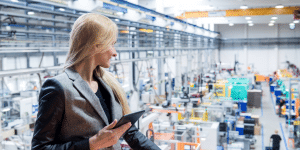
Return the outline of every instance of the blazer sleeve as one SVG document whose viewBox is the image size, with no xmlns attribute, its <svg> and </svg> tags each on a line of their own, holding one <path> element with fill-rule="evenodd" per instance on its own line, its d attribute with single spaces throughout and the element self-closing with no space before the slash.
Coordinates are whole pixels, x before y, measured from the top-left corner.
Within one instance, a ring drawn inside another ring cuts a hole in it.
<svg viewBox="0 0 300 150">
<path fill-rule="evenodd" d="M 134 126 L 136 125 L 132 125 L 132 127 L 127 130 L 123 137 L 125 140 L 133 150 L 161 150 L 156 144 L 151 141 Z"/>
<path fill-rule="evenodd" d="M 70 141 L 63 143 L 56 139 L 57 135 L 60 131 L 60 127 L 63 119 L 65 104 L 65 99 L 64 90 L 60 82 L 53 78 L 46 80 L 41 89 L 39 97 L 39 105 L 36 123 L 35 124 L 34 132 L 32 142 L 32 150 L 89 150 L 89 139 L 85 139 L 80 141 Z"/>
</svg>

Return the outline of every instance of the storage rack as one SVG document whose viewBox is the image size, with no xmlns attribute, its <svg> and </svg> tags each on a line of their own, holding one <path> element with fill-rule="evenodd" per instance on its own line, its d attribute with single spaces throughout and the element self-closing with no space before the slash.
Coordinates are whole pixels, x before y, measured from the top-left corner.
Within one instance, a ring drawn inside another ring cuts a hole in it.
<svg viewBox="0 0 300 150">
<path fill-rule="evenodd" d="M 60 69 L 57 58 L 58 55 L 65 55 L 68 50 L 69 33 L 74 22 L 80 15 L 89 12 L 75 9 L 71 9 L 64 5 L 55 4 L 50 2 L 33 0 L 19 0 L 19 2 L 14 2 L 6 0 L 0 1 L 0 21 L 1 27 L 0 36 L 1 40 L 0 45 L 0 57 L 12 57 L 25 56 L 27 59 L 27 68 L 22 71 L 17 70 L 9 71 L 1 71 L 1 77 L 36 72 L 35 68 L 31 68 L 29 65 L 29 56 L 53 55 L 54 65 L 52 68 L 44 68 L 40 70 L 43 72 L 55 68 Z M 218 39 L 162 27 L 127 20 L 112 16 L 107 16 L 111 19 L 119 26 L 119 35 L 116 47 L 119 58 L 114 63 L 126 61 L 126 62 L 139 61 L 147 59 L 156 59 L 166 57 L 172 57 L 179 55 L 187 54 L 188 51 L 198 51 L 202 50 L 215 49 L 218 43 Z M 129 54 L 129 58 L 125 59 L 120 59 L 123 52 Z M 28 15 L 29 10 L 35 12 L 35 16 Z M 10 9 L 19 10 L 15 12 L 7 11 Z M 63 13 L 59 8 L 66 9 Z"/>
<path fill-rule="evenodd" d="M 223 50 L 224 49 L 241 48 L 245 46 L 246 45 L 251 48 L 252 47 L 262 47 L 267 46 L 265 47 L 272 46 L 277 46 L 281 47 L 288 46 L 299 46 L 300 42 L 300 37 L 295 37 L 293 38 L 261 38 L 243 39 L 224 39 L 220 40 L 220 44 Z"/>
</svg>

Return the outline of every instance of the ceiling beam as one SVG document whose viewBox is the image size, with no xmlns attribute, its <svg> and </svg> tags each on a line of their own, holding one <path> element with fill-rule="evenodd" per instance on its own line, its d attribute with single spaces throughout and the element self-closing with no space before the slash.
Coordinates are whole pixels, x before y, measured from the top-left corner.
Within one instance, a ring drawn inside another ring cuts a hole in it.
<svg viewBox="0 0 300 150">
<path fill-rule="evenodd" d="M 181 19 L 196 18 L 215 17 L 229 17 L 248 16 L 255 16 L 274 15 L 285 15 L 294 14 L 295 10 L 300 10 L 300 6 L 297 6 L 293 7 L 285 7 L 280 9 L 278 8 L 262 8 L 244 9 L 227 10 L 217 11 L 202 11 L 186 12 L 181 15 L 182 16 L 178 16 L 175 18 Z"/>
</svg>

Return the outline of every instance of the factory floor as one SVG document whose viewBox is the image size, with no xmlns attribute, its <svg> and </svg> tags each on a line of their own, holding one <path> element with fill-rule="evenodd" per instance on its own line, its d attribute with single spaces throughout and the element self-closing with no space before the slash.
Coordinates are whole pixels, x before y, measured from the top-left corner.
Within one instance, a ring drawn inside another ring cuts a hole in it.
<svg viewBox="0 0 300 150">
<path fill-rule="evenodd" d="M 261 129 L 261 133 L 260 135 L 256 135 L 255 137 L 257 141 L 255 145 L 255 149 L 258 150 L 265 150 L 265 147 L 271 145 L 272 147 L 272 143 L 270 143 L 270 136 L 275 133 L 273 132 L 277 129 L 279 132 L 278 134 L 281 136 L 282 140 L 280 144 L 280 150 L 293 150 L 293 148 L 288 146 L 289 145 L 288 140 L 288 129 L 286 126 L 285 122 L 285 118 L 279 118 L 279 116 L 275 114 L 275 97 L 273 93 L 271 98 L 271 96 L 270 89 L 267 83 L 262 83 L 263 94 L 262 101 L 262 107 L 260 108 L 248 108 L 248 112 L 253 114 L 254 115 L 259 115 L 260 117 Z"/>
</svg>

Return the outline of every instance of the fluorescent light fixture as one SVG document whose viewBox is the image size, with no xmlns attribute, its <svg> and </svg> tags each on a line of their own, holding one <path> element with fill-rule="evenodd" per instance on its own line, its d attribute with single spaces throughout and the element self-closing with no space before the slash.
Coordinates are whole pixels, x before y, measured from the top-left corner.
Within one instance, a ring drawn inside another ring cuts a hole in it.
<svg viewBox="0 0 300 150">
<path fill-rule="evenodd" d="M 299 23 L 300 21 L 300 20 L 296 20 L 292 22 L 296 24 Z"/>
<path fill-rule="evenodd" d="M 34 15 L 36 13 L 32 12 L 28 12 L 28 15 Z"/>
<path fill-rule="evenodd" d="M 277 17 L 272 17 L 271 19 L 275 20 L 279 18 Z"/>
<path fill-rule="evenodd" d="M 274 24 L 272 23 L 267 24 L 270 26 L 274 26 Z"/>
<path fill-rule="evenodd" d="M 282 5 L 279 5 L 275 6 L 275 8 L 284 8 L 284 6 Z"/>
<path fill-rule="evenodd" d="M 13 2 L 20 2 L 17 0 L 10 0 Z"/>
<path fill-rule="evenodd" d="M 5 112 L 10 111 L 10 108 L 6 108 L 2 109 L 2 112 Z"/>
<path fill-rule="evenodd" d="M 275 23 L 275 21 L 273 20 L 271 21 L 269 22 L 271 23 Z"/>
<path fill-rule="evenodd" d="M 295 23 L 291 23 L 289 24 L 290 28 L 291 29 L 293 29 L 291 30 L 295 29 Z"/>
<path fill-rule="evenodd" d="M 250 17 L 245 17 L 246 20 L 250 20 L 252 18 Z"/>
<path fill-rule="evenodd" d="M 59 8 L 60 11 L 65 11 L 65 9 L 63 8 Z"/>
<path fill-rule="evenodd" d="M 125 13 L 121 12 L 118 12 L 115 14 L 119 15 L 123 15 Z"/>
<path fill-rule="evenodd" d="M 6 26 L 6 30 L 9 31 L 11 30 L 11 27 L 10 26 Z"/>
<path fill-rule="evenodd" d="M 253 21 L 247 21 L 247 23 L 253 23 Z"/>
<path fill-rule="evenodd" d="M 250 22 L 249 26 L 253 26 L 255 24 L 251 23 Z"/>
<path fill-rule="evenodd" d="M 229 26 L 234 26 L 234 24 L 233 23 L 229 23 Z"/>
<path fill-rule="evenodd" d="M 248 9 L 248 6 L 244 5 L 239 7 L 241 8 L 239 9 Z"/>
</svg>

